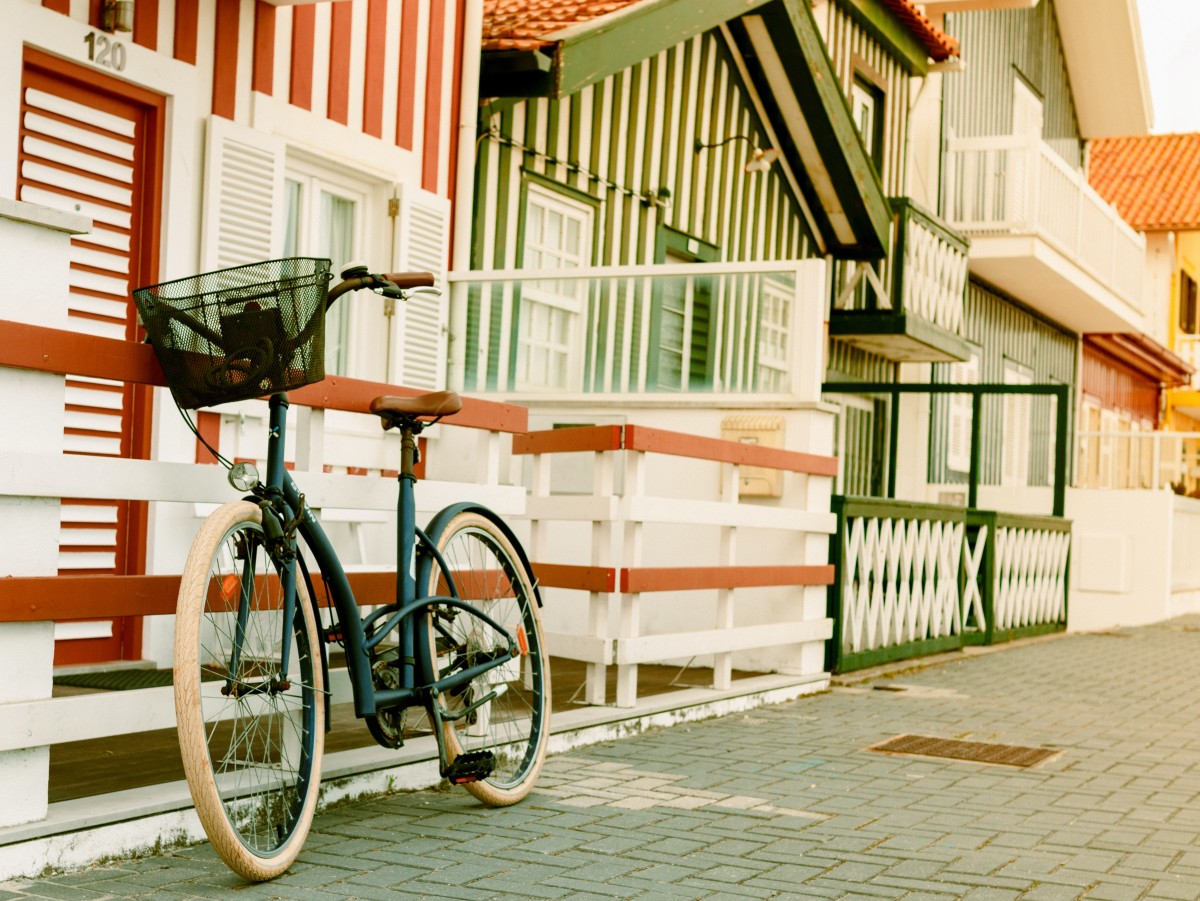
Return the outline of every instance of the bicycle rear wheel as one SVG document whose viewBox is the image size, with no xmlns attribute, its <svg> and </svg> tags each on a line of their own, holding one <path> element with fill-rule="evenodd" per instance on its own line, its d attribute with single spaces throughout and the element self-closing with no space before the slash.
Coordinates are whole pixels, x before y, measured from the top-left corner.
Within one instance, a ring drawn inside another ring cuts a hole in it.
<svg viewBox="0 0 1200 901">
<path fill-rule="evenodd" d="M 310 827 L 317 800 L 324 735 L 324 691 L 318 631 L 302 578 L 298 579 L 294 617 L 285 625 L 281 578 L 265 548 L 260 508 L 241 500 L 223 505 L 207 519 L 194 541 L 184 569 L 178 601 L 175 640 L 175 697 L 179 740 L 186 776 L 197 813 L 213 846 L 230 868 L 249 880 L 262 881 L 282 874 L 297 857 Z M 282 668 L 285 630 L 289 640 L 286 671 Z"/>
<path fill-rule="evenodd" d="M 485 804 L 498 807 L 514 804 L 529 794 L 543 766 L 549 734 L 550 696 L 549 658 L 542 635 L 539 612 L 529 575 L 507 536 L 491 519 L 475 511 L 465 511 L 454 516 L 438 534 L 429 536 L 445 562 L 460 599 L 480 610 L 516 637 L 521 654 L 479 676 L 465 686 L 442 695 L 442 704 L 452 715 L 494 692 L 498 695 L 462 719 L 443 723 L 443 737 L 451 762 L 463 753 L 492 752 L 496 765 L 482 780 L 464 783 L 464 787 Z M 483 620 L 465 612 L 443 607 L 434 609 L 429 616 L 430 647 L 436 649 L 433 669 L 439 679 L 499 656 L 508 657 L 506 638 Z M 429 584 L 429 595 L 449 595 L 447 575 L 434 565 Z"/>
</svg>

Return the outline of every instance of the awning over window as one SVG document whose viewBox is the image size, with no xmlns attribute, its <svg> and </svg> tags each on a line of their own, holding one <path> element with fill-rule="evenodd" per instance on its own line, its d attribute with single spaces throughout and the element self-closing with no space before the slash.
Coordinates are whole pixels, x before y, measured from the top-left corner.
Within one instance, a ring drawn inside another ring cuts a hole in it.
<svg viewBox="0 0 1200 901">
<path fill-rule="evenodd" d="M 1093 347 L 1124 363 L 1137 372 L 1168 387 L 1178 387 L 1190 384 L 1194 368 L 1171 351 L 1144 334 L 1136 333 L 1112 333 L 1108 334 L 1088 334 L 1084 336 L 1084 347 Z"/>
</svg>

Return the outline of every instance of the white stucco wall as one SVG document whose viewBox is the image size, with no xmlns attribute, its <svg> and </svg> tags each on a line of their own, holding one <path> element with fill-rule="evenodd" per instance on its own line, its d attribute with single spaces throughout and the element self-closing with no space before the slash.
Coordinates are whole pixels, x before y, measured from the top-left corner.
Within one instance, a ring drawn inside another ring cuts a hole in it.
<svg viewBox="0 0 1200 901">
<path fill-rule="evenodd" d="M 1159 622 L 1200 607 L 1200 571 L 1194 562 L 1196 541 L 1200 536 L 1200 501 L 1177 497 L 1168 491 L 1101 490 L 1069 489 L 1066 516 L 1073 521 L 1068 626 L 1071 631 L 1090 631 Z"/>
</svg>

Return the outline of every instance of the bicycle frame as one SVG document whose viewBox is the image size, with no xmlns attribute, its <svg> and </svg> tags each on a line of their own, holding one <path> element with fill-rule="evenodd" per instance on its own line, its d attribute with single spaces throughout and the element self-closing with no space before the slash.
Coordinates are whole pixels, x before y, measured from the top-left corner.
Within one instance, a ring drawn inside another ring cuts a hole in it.
<svg viewBox="0 0 1200 901">
<path fill-rule="evenodd" d="M 440 693 L 468 683 L 482 673 L 506 662 L 503 658 L 480 663 L 435 681 L 430 668 L 433 650 L 429 645 L 430 630 L 415 628 L 415 617 L 432 604 L 471 611 L 507 639 L 509 652 L 515 655 L 517 644 L 508 629 L 458 599 L 453 580 L 449 580 L 450 596 L 426 596 L 422 585 L 428 585 L 433 563 L 450 572 L 437 550 L 416 525 L 412 467 L 415 439 L 410 448 L 406 437 L 405 459 L 399 479 L 396 594 L 394 602 L 383 607 L 388 619 L 368 639 L 359 608 L 345 572 L 326 533 L 306 505 L 297 529 L 313 557 L 331 596 L 340 624 L 356 713 L 359 718 L 375 715 L 381 709 L 431 703 Z M 265 487 L 269 494 L 281 493 L 288 520 L 301 508 L 300 490 L 283 465 L 289 403 L 286 394 L 271 395 Z M 400 657 L 400 686 L 391 690 L 374 687 L 369 651 L 391 632 L 397 631 Z M 297 561 L 287 564 L 282 578 L 285 594 L 285 620 L 289 623 L 294 609 Z M 416 578 L 408 570 L 416 550 Z M 310 597 L 315 613 L 319 613 L 316 597 Z M 284 660 L 288 635 L 285 629 Z"/>
</svg>

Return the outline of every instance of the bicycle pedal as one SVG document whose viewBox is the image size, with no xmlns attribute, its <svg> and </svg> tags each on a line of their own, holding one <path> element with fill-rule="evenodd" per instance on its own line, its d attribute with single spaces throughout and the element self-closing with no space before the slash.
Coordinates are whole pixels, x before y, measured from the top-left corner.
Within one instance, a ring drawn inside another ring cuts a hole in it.
<svg viewBox="0 0 1200 901">
<path fill-rule="evenodd" d="M 446 769 L 442 775 L 452 784 L 459 785 L 484 779 L 491 774 L 497 762 L 493 752 L 484 750 L 460 754 Z"/>
</svg>

